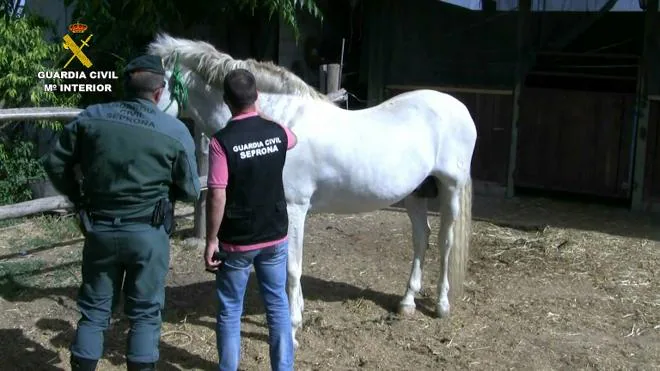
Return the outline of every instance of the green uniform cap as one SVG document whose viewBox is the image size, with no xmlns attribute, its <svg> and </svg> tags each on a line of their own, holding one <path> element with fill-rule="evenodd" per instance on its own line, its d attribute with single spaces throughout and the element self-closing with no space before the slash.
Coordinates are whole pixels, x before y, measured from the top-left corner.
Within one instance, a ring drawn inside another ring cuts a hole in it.
<svg viewBox="0 0 660 371">
<path fill-rule="evenodd" d="M 140 70 L 144 70 L 153 72 L 159 74 L 164 75 L 165 71 L 162 59 L 160 57 L 152 55 L 143 55 L 138 57 L 137 57 L 130 61 L 125 68 L 124 72 L 125 74 Z"/>
</svg>

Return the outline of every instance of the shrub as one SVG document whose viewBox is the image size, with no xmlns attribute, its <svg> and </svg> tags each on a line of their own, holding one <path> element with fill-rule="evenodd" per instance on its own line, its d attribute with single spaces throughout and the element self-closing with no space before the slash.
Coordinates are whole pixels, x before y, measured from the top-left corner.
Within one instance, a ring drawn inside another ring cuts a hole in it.
<svg viewBox="0 0 660 371">
<path fill-rule="evenodd" d="M 26 15 L 17 17 L 11 17 L 0 20 L 0 40 L 4 40 L 0 44 L 0 108 L 51 106 L 76 106 L 80 100 L 80 94 L 64 94 L 44 91 L 43 83 L 38 78 L 38 72 L 55 69 L 54 67 L 63 54 L 59 43 L 45 41 L 43 30 L 47 25 L 46 21 L 38 17 Z M 38 125 L 56 129 L 61 128 L 61 124 L 50 120 L 37 121 Z M 48 81 L 55 83 L 59 81 Z"/>
<path fill-rule="evenodd" d="M 0 143 L 0 205 L 11 204 L 26 201 L 31 199 L 31 192 L 29 185 L 31 181 L 39 179 L 44 179 L 46 175 L 44 170 L 35 155 L 34 147 L 32 143 L 15 141 L 8 146 L 4 144 Z"/>
</svg>

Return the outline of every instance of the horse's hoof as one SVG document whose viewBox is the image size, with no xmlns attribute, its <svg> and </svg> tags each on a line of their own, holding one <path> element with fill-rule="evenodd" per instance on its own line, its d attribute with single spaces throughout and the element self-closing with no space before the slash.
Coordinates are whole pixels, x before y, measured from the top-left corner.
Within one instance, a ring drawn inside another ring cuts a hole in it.
<svg viewBox="0 0 660 371">
<path fill-rule="evenodd" d="M 414 305 L 399 305 L 398 309 L 398 313 L 401 315 L 406 316 L 411 316 L 415 314 L 416 308 Z"/>
<path fill-rule="evenodd" d="M 299 342 L 294 338 L 293 340 L 293 344 L 294 350 L 297 350 L 299 347 Z"/>
<path fill-rule="evenodd" d="M 444 306 L 439 304 L 438 306 L 437 304 L 436 313 L 437 317 L 442 319 L 444 318 L 448 318 L 450 315 L 450 309 L 449 305 Z"/>
</svg>

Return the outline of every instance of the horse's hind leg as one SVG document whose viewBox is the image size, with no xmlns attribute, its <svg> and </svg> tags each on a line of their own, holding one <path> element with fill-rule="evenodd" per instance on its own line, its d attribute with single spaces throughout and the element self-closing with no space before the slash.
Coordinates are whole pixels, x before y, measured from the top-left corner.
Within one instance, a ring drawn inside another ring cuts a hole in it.
<svg viewBox="0 0 660 371">
<path fill-rule="evenodd" d="M 449 261 L 451 250 L 455 242 L 454 227 L 460 211 L 460 197 L 459 189 L 453 186 L 449 186 L 442 184 L 440 188 L 440 203 L 441 220 L 439 234 L 438 233 L 439 245 L 441 248 L 441 276 L 438 282 L 437 291 L 438 298 L 437 307 L 437 314 L 440 318 L 449 316 L 450 311 L 450 306 L 448 294 L 450 289 L 449 284 Z M 462 284 L 455 281 L 454 284 Z"/>
<path fill-rule="evenodd" d="M 415 295 L 420 291 L 422 284 L 423 269 L 425 254 L 429 242 L 430 228 L 427 212 L 428 210 L 427 199 L 413 194 L 404 199 L 405 206 L 412 225 L 412 236 L 414 252 L 410 276 L 405 294 L 399 305 L 399 313 L 409 315 L 415 313 Z"/>
</svg>

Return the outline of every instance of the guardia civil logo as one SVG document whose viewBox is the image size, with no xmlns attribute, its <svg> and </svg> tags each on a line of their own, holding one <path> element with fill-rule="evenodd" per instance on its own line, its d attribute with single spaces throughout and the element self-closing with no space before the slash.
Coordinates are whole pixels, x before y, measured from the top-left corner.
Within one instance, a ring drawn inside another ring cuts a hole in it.
<svg viewBox="0 0 660 371">
<path fill-rule="evenodd" d="M 85 40 L 81 41 L 81 46 L 77 45 L 75 41 L 71 37 L 68 33 L 63 36 L 64 43 L 63 44 L 63 48 L 67 50 L 71 51 L 72 55 L 64 66 L 65 70 L 75 57 L 86 68 L 90 68 L 93 64 L 89 59 L 84 53 L 82 49 L 89 46 L 89 42 L 93 35 L 90 33 Z M 69 31 L 74 34 L 83 34 L 87 31 L 88 27 L 87 25 L 79 23 L 74 23 L 69 26 Z"/>
<path fill-rule="evenodd" d="M 40 71 L 37 75 L 38 79 L 44 81 L 44 90 L 54 92 L 112 92 L 112 84 L 107 82 L 103 83 L 103 80 L 114 80 L 118 78 L 115 71 L 102 71 L 93 69 L 94 64 L 85 52 L 85 48 L 91 48 L 93 35 L 89 30 L 89 26 L 79 22 L 71 24 L 68 28 L 69 32 L 62 37 L 62 49 L 70 56 L 64 65 L 61 70 L 47 71 Z M 79 80 L 74 83 L 47 83 L 46 80 Z M 84 68 L 75 70 L 71 69 L 75 63 L 78 63 Z M 88 82 L 81 83 L 80 80 L 96 80 Z"/>
</svg>

